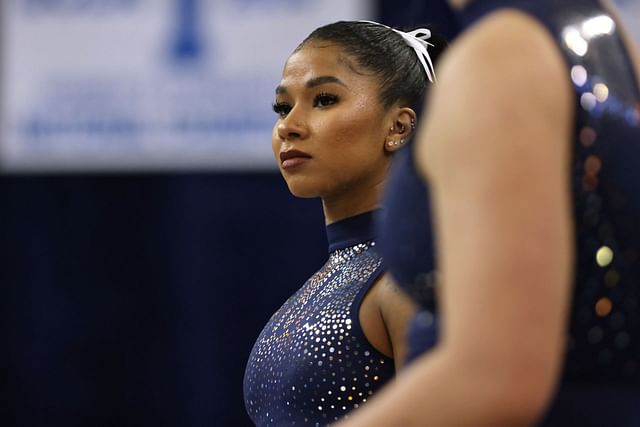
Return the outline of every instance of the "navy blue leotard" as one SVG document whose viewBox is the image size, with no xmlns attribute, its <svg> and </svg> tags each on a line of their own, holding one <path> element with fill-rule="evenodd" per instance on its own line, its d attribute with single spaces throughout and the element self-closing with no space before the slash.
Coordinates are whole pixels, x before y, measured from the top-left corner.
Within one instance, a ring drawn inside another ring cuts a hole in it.
<svg viewBox="0 0 640 427">
<path fill-rule="evenodd" d="M 394 375 L 395 370 L 393 360 L 378 352 L 368 341 L 359 323 L 359 308 L 366 293 L 383 272 L 382 260 L 376 251 L 373 230 L 375 212 L 369 212 L 329 224 L 326 230 L 329 243 L 329 259 L 270 319 L 255 344 L 246 367 L 244 383 L 245 406 L 250 417 L 257 426 L 323 426 L 346 416 L 349 412 L 367 402 L 371 395 Z"/>
</svg>

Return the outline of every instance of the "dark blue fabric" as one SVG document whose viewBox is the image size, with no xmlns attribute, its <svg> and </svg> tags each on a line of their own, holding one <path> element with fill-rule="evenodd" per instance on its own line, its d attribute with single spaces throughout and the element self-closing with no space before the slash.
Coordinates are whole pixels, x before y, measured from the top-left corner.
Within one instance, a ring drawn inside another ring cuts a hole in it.
<svg viewBox="0 0 640 427">
<path fill-rule="evenodd" d="M 374 211 L 360 214 L 340 220 L 326 226 L 326 232 L 328 243 L 328 252 L 330 253 L 336 250 L 340 249 L 360 243 L 374 240 L 375 232 L 375 224 L 376 218 L 380 215 L 380 211 Z"/>
<path fill-rule="evenodd" d="M 552 29 L 551 15 L 549 11 L 553 6 L 553 0 L 520 0 L 516 1 L 510 0 L 473 0 L 460 12 L 457 15 L 458 30 L 461 31 L 471 26 L 488 14 L 496 11 L 496 9 L 508 8 L 519 9 L 534 17 L 540 22 L 548 28 Z M 577 0 L 578 2 L 584 0 Z"/>
<path fill-rule="evenodd" d="M 435 263 L 433 248 L 433 238 L 431 225 L 431 213 L 429 207 L 429 194 L 415 168 L 412 153 L 412 142 L 395 155 L 385 194 L 384 209 L 379 221 L 379 242 L 385 261 L 394 279 L 424 308 L 433 310 L 435 306 L 434 293 L 430 286 Z"/>
</svg>

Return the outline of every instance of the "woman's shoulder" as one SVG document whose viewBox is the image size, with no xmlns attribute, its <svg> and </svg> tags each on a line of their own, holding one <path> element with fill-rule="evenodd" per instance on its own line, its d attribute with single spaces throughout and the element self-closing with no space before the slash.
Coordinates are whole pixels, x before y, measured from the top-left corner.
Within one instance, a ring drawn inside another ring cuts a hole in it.
<svg viewBox="0 0 640 427">
<path fill-rule="evenodd" d="M 486 15 L 461 35 L 449 53 L 449 57 L 458 57 L 462 60 L 471 61 L 478 66 L 483 66 L 493 69 L 495 73 L 500 73 L 501 69 L 496 69 L 496 65 L 510 67 L 504 71 L 511 71 L 512 67 L 519 68 L 524 71 L 531 68 L 540 70 L 553 65 L 557 65 L 562 56 L 556 42 L 546 26 L 539 20 L 523 11 L 515 9 L 499 9 Z M 534 67 L 526 67 L 533 63 L 538 65 Z"/>
<path fill-rule="evenodd" d="M 425 135 L 417 149 L 419 167 L 424 174 L 431 175 L 439 165 L 450 170 L 442 176 L 455 173 L 450 166 L 457 164 L 464 170 L 475 160 L 490 154 L 484 141 L 512 141 L 522 139 L 523 124 L 542 123 L 550 128 L 566 127 L 570 117 L 573 99 L 565 61 L 555 42 L 543 24 L 521 11 L 504 9 L 487 15 L 470 28 L 449 50 L 441 64 L 438 84 L 430 101 L 428 125 L 423 129 Z M 544 136 L 542 128 L 527 126 L 527 139 L 540 140 Z M 537 148 L 544 149 L 544 144 L 537 144 Z"/>
</svg>

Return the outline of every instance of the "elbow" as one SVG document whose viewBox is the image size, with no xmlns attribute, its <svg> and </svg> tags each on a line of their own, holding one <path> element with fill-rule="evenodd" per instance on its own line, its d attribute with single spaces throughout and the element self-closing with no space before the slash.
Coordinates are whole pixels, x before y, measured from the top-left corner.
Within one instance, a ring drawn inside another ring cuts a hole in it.
<svg viewBox="0 0 640 427">
<path fill-rule="evenodd" d="M 529 426 L 538 424 L 545 415 L 556 393 L 557 384 L 562 370 L 565 352 L 564 339 L 559 335 L 556 340 L 548 333 L 538 340 L 535 333 L 529 333 L 529 339 L 523 341 L 511 336 L 506 337 L 502 334 L 495 334 L 496 339 L 469 340 L 465 335 L 465 340 L 457 340 L 446 348 L 447 358 L 451 363 L 461 381 L 460 386 L 467 389 L 464 394 L 469 397 L 476 395 L 482 401 L 469 406 L 481 422 L 475 425 L 497 426 Z"/>
<path fill-rule="evenodd" d="M 536 425 L 545 414 L 555 393 L 557 378 L 556 370 L 549 366 L 542 366 L 535 369 L 522 369 L 508 370 L 496 375 L 493 392 L 488 395 L 487 409 L 494 414 L 489 414 L 488 419 L 492 420 L 488 425 L 519 426 L 527 426 Z"/>
<path fill-rule="evenodd" d="M 469 404 L 464 405 L 467 418 L 474 421 L 475 426 L 527 426 L 536 425 L 546 413 L 552 399 L 554 397 L 562 359 L 560 352 L 549 352 L 545 351 L 534 354 L 527 352 L 506 350 L 503 346 L 499 351 L 469 351 L 450 353 L 449 361 L 461 394 Z"/>
<path fill-rule="evenodd" d="M 529 426 L 537 424 L 545 414 L 553 395 L 553 387 L 546 385 L 535 384 L 538 381 L 524 381 L 519 385 L 514 385 L 509 387 L 505 387 L 494 403 L 496 409 L 499 416 L 497 425 L 520 426 Z"/>
</svg>

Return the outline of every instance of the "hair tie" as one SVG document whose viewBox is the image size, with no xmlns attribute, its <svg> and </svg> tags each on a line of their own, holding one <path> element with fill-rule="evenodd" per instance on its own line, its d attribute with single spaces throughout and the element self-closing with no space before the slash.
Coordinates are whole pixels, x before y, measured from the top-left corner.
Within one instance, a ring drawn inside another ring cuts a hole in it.
<svg viewBox="0 0 640 427">
<path fill-rule="evenodd" d="M 410 32 L 405 32 L 374 21 L 363 20 L 363 22 L 379 25 L 387 28 L 399 34 L 405 40 L 406 44 L 412 48 L 416 54 L 427 76 L 428 80 L 432 83 L 436 83 L 435 70 L 428 51 L 428 46 L 435 46 L 431 43 L 426 41 L 431 38 L 431 30 L 424 28 L 419 28 Z"/>
</svg>

